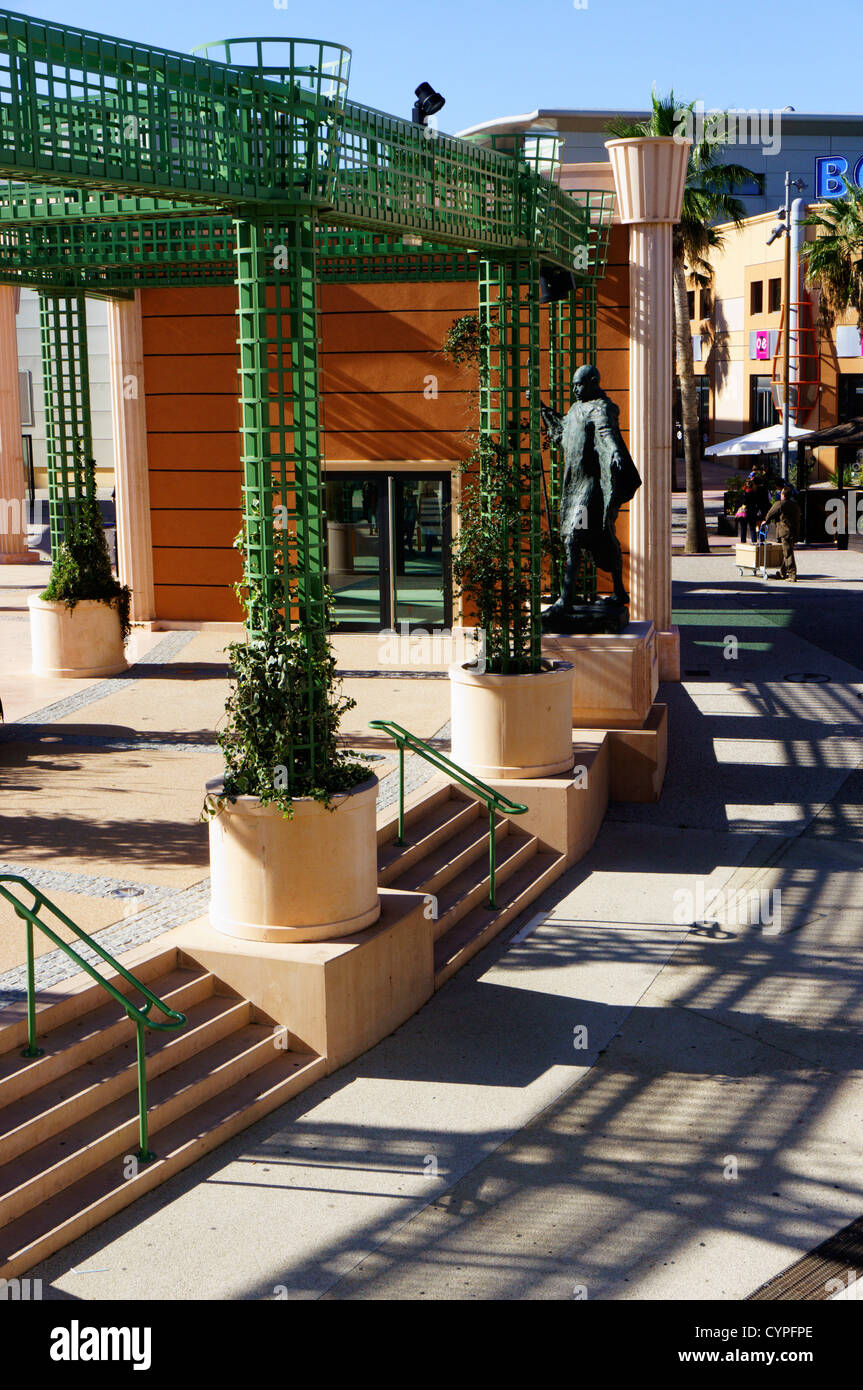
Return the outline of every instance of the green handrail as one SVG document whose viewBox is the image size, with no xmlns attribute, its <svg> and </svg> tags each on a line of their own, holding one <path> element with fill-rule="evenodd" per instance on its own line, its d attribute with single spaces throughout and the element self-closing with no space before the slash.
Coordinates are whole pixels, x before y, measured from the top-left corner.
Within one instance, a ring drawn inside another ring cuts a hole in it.
<svg viewBox="0 0 863 1390">
<path fill-rule="evenodd" d="M 187 1021 L 185 1015 L 170 1008 L 78 926 L 27 879 L 18 875 L 0 874 L 0 894 L 9 901 L 17 915 L 27 923 L 28 1047 L 21 1052 L 22 1057 L 35 1058 L 45 1054 L 36 1044 L 33 927 L 37 927 L 119 1003 L 136 1026 L 139 1111 L 139 1162 L 147 1163 L 157 1157 L 149 1148 L 147 1120 L 146 1087 L 146 1056 L 144 1044 L 144 1028 L 166 1031 L 184 1026 Z M 36 914 L 43 908 L 47 909 L 61 922 L 145 997 L 148 1003 L 138 1008 L 114 985 L 104 977 Z M 28 907 L 3 883 L 18 883 L 33 895 L 33 905 Z M 166 1022 L 156 1022 L 149 1017 L 149 1010 L 154 1004 L 168 1017 Z"/>
<path fill-rule="evenodd" d="M 393 721 L 385 720 L 372 720 L 369 727 L 388 733 L 396 742 L 399 752 L 399 795 L 398 834 L 395 845 L 405 845 L 404 832 L 404 751 L 408 748 L 486 804 L 489 816 L 489 906 L 496 909 L 495 884 L 496 857 L 495 852 L 495 812 L 502 811 L 509 815 L 525 814 L 529 809 L 526 805 L 512 801 Z"/>
</svg>

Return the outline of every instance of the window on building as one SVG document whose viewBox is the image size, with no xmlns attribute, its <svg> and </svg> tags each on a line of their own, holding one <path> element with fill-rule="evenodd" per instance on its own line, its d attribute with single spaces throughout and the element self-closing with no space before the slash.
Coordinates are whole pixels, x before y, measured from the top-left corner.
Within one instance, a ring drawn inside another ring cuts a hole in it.
<svg viewBox="0 0 863 1390">
<path fill-rule="evenodd" d="M 33 410 L 32 375 L 30 371 L 19 371 L 18 375 L 21 422 L 23 427 L 32 427 L 34 423 Z"/>
<path fill-rule="evenodd" d="M 773 313 L 780 311 L 782 306 L 782 283 L 781 278 L 772 278 L 769 280 L 768 293 L 768 312 Z"/>
<path fill-rule="evenodd" d="M 750 314 L 754 315 L 763 313 L 763 281 L 751 281 L 750 290 Z"/>
<path fill-rule="evenodd" d="M 771 377 L 767 375 L 752 375 L 750 379 L 750 429 L 755 430 L 768 427 L 779 422 L 780 415 L 774 404 L 771 386 Z"/>
<path fill-rule="evenodd" d="M 710 415 L 710 380 L 706 374 L 697 374 L 695 378 L 696 390 L 696 403 L 702 447 L 709 443 Z M 678 458 L 684 456 L 680 378 L 676 376 L 676 384 L 673 414 L 673 444 Z"/>
<path fill-rule="evenodd" d="M 845 374 L 839 376 L 838 389 L 838 424 L 856 418 L 863 417 L 863 375 Z"/>
<path fill-rule="evenodd" d="M 712 294 L 709 287 L 700 290 L 700 300 L 699 315 L 701 320 L 707 320 L 711 318 L 712 314 Z"/>
<path fill-rule="evenodd" d="M 688 315 L 690 320 L 694 320 L 695 310 L 695 293 L 693 289 L 687 292 Z"/>
</svg>

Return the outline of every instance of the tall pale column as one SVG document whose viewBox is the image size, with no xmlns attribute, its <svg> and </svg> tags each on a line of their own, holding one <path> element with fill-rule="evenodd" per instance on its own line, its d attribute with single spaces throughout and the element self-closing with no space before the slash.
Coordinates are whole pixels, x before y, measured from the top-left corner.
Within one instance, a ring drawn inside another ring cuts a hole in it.
<svg viewBox="0 0 863 1390">
<path fill-rule="evenodd" d="M 26 535 L 25 486 L 21 437 L 22 431 L 18 377 L 18 358 L 16 332 L 16 289 L 10 286 L 0 286 L 0 563 L 24 563 L 39 560 L 38 552 L 28 550 Z"/>
<path fill-rule="evenodd" d="M 136 290 L 134 300 L 108 301 L 108 334 L 111 381 L 112 416 L 115 451 L 115 493 L 117 524 L 117 554 L 120 579 L 132 588 L 131 615 L 133 621 L 149 621 L 155 617 L 152 537 L 150 510 L 140 293 Z"/>
<path fill-rule="evenodd" d="M 629 360 L 630 450 L 644 483 L 630 503 L 631 614 L 635 620 L 652 620 L 656 626 L 661 680 L 679 680 L 679 631 L 671 625 L 671 480 L 672 370 L 674 343 L 672 288 L 672 228 L 680 216 L 690 142 L 676 137 L 643 138 L 607 142 L 615 183 L 620 221 L 630 226 L 630 329 Z"/>
</svg>

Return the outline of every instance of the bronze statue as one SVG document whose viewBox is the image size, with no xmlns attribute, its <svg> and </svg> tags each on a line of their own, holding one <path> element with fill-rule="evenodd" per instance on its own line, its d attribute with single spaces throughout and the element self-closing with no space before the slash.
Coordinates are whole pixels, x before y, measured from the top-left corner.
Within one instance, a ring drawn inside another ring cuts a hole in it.
<svg viewBox="0 0 863 1390">
<path fill-rule="evenodd" d="M 619 430 L 619 407 L 601 390 L 599 371 L 589 363 L 578 368 L 573 377 L 573 404 L 565 417 L 541 403 L 542 419 L 552 442 L 563 444 L 565 466 L 560 507 L 560 532 L 565 554 L 565 569 L 560 598 L 542 615 L 544 631 L 569 633 L 578 631 L 621 630 L 627 624 L 629 596 L 623 586 L 621 549 L 615 533 L 615 520 L 622 505 L 631 500 L 642 481 Z M 613 595 L 590 603 L 583 602 L 577 592 L 579 564 L 583 552 L 591 557 L 598 568 L 612 575 Z"/>
</svg>

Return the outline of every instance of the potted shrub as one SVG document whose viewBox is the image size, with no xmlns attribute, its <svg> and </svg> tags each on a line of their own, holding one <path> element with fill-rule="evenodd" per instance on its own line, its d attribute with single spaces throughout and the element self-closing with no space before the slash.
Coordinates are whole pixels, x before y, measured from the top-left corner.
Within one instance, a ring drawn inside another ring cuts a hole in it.
<svg viewBox="0 0 863 1390">
<path fill-rule="evenodd" d="M 530 574 L 523 540 L 531 519 L 523 501 L 529 492 L 528 466 L 522 463 L 518 452 L 481 433 L 474 454 L 463 464 L 459 532 L 453 547 L 453 574 L 459 596 L 468 601 L 483 641 L 484 660 L 450 668 L 452 708 L 452 759 L 485 780 L 543 777 L 567 771 L 573 766 L 572 715 L 574 670 L 570 663 L 542 660 L 535 627 L 539 622 L 539 586 Z"/>
<path fill-rule="evenodd" d="M 33 673 L 40 675 L 77 678 L 113 675 L 127 669 L 124 648 L 130 629 L 130 590 L 114 575 L 96 494 L 95 461 L 79 449 L 75 470 L 75 498 L 64 507 L 64 535 L 54 557 L 48 583 L 41 596 L 29 598 Z"/>
<path fill-rule="evenodd" d="M 208 783 L 203 815 L 209 820 L 211 875 L 211 924 L 229 936 L 276 942 L 328 939 L 355 933 L 375 921 L 380 913 L 377 885 L 376 802 L 378 782 L 367 762 L 338 748 L 338 721 L 356 702 L 340 694 L 335 659 L 326 634 L 299 623 L 289 628 L 282 607 L 265 600 L 261 585 L 247 575 L 245 585 L 236 586 L 247 613 L 247 637 L 228 648 L 235 681 L 226 705 L 226 724 L 216 735 L 225 759 L 225 775 Z"/>
</svg>

